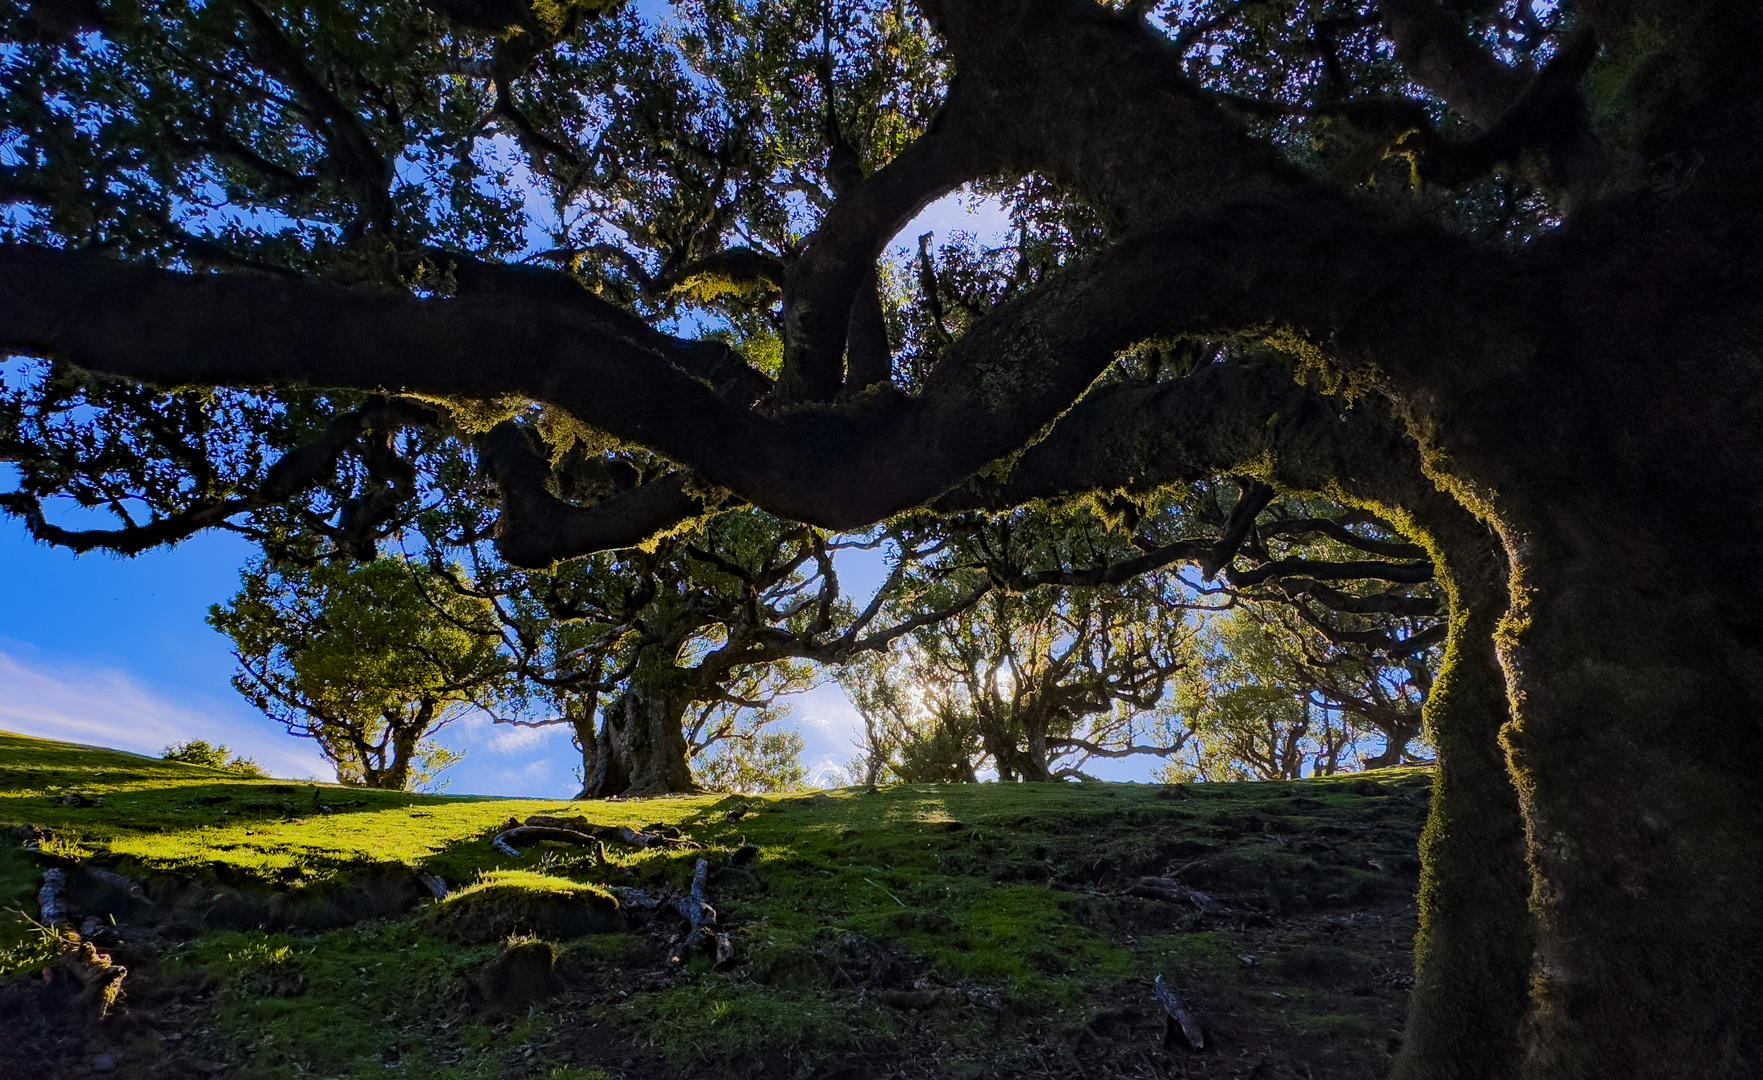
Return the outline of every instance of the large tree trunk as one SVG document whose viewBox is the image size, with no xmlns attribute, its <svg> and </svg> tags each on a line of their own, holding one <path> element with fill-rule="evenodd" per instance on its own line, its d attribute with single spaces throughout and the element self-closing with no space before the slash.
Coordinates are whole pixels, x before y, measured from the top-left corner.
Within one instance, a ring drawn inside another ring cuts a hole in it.
<svg viewBox="0 0 1763 1080">
<path fill-rule="evenodd" d="M 1563 491 L 1548 501 L 1549 518 L 1526 530 L 1519 574 L 1529 593 L 1511 621 L 1505 658 L 1518 714 L 1508 739 L 1526 813 L 1538 927 L 1533 1027 L 1526 1076 L 1556 1080 L 1621 1076 L 1754 1077 L 1763 1073 L 1763 804 L 1758 777 L 1763 664 L 1753 627 L 1728 617 L 1730 601 L 1748 602 L 1744 618 L 1755 620 L 1758 568 L 1744 554 L 1756 543 L 1724 523 L 1665 515 L 1661 503 L 1688 510 L 1670 488 L 1683 480 L 1662 468 L 1655 482 L 1573 498 Z"/>
<path fill-rule="evenodd" d="M 583 742 L 584 750 L 591 745 L 596 755 L 580 798 L 696 792 L 702 790 L 693 782 L 688 762 L 689 748 L 682 725 L 691 699 L 681 672 L 672 666 L 644 658 L 626 688 L 603 712 L 600 730 L 591 743 Z"/>
<path fill-rule="evenodd" d="M 1733 271 L 1758 238 L 1673 225 L 1646 232 L 1638 223 L 1612 238 L 1600 269 L 1548 297 L 1552 322 L 1538 328 L 1524 379 L 1508 379 L 1470 407 L 1435 415 L 1434 467 L 1498 527 L 1511 565 L 1513 605 L 1497 636 L 1514 716 L 1505 740 L 1525 820 L 1537 938 L 1521 1075 L 1538 1080 L 1598 1080 L 1609 1077 L 1735 1078 L 1763 1075 L 1763 749 L 1763 351 L 1758 285 Z"/>
<path fill-rule="evenodd" d="M 388 718 L 389 729 L 386 740 L 390 753 L 390 759 L 380 771 L 366 770 L 367 786 L 388 790 L 406 790 L 411 782 L 411 774 L 422 737 L 429 730 L 436 708 L 435 703 L 426 699 L 417 703 L 415 714 L 408 717 Z"/>
<path fill-rule="evenodd" d="M 1526 1012 L 1534 929 L 1526 901 L 1529 877 L 1518 794 L 1510 778 L 1499 735 L 1511 715 L 1493 633 L 1508 606 L 1505 563 L 1490 532 L 1466 512 L 1433 497 L 1412 519 L 1434 548 L 1436 572 L 1449 597 L 1453 634 L 1424 710 L 1427 732 L 1438 756 L 1429 820 L 1421 838 L 1421 927 L 1415 943 L 1415 978 L 1403 1044 L 1391 1080 L 1502 1080 L 1513 1076 L 1518 1066 L 1520 1026 Z"/>
</svg>

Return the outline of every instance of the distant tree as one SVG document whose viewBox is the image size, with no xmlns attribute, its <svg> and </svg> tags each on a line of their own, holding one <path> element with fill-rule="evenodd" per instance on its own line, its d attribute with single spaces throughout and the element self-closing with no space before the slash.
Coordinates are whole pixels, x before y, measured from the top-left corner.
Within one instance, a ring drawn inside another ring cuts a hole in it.
<svg viewBox="0 0 1763 1080">
<path fill-rule="evenodd" d="M 913 664 L 914 653 L 907 647 L 857 657 L 838 668 L 837 680 L 865 724 L 861 754 L 844 768 L 852 782 L 871 786 L 892 781 L 911 783 L 977 783 L 976 768 L 985 755 L 974 717 L 943 708 L 925 694 L 925 686 Z"/>
<path fill-rule="evenodd" d="M 1446 629 L 1442 600 L 1425 553 L 1376 516 L 1319 499 L 1275 499 L 1255 520 L 1210 590 L 1222 610 L 1208 614 L 1189 649 L 1190 662 L 1175 682 L 1176 707 L 1196 736 L 1188 754 L 1164 771 L 1171 779 L 1285 779 L 1429 760 L 1411 745 L 1423 738 L 1423 711 L 1442 655 Z"/>
<path fill-rule="evenodd" d="M 846 666 L 841 677 L 867 726 L 863 774 L 924 781 L 971 779 L 980 767 L 994 768 L 1001 779 L 1045 781 L 1078 775 L 1090 759 L 1175 754 L 1184 736 L 1155 718 L 1191 627 L 1164 562 L 1150 560 L 1094 587 L 1047 568 L 1075 554 L 1089 564 L 1139 556 L 1122 530 L 1083 507 L 914 522 L 899 534 L 915 540 L 899 551 L 901 588 L 886 599 L 892 619 L 946 605 L 948 614 L 922 621 L 889 659 Z M 956 609 L 949 601 L 964 591 L 979 598 Z"/>
<path fill-rule="evenodd" d="M 809 785 L 809 774 L 801 758 L 806 742 L 798 731 L 774 729 L 769 726 L 774 718 L 750 711 L 733 730 L 724 736 L 708 751 L 695 754 L 692 760 L 694 778 L 705 790 L 748 794 L 777 793 L 801 790 Z"/>
<path fill-rule="evenodd" d="M 1190 780 L 1295 779 L 1312 775 L 1330 775 L 1355 764 L 1347 756 L 1357 733 L 1337 712 L 1311 699 L 1309 686 L 1280 678 L 1293 666 L 1293 657 L 1244 608 L 1213 615 L 1197 637 L 1192 666 L 1175 681 L 1174 705 L 1194 737 L 1188 754 L 1158 772 L 1164 782 Z"/>
<path fill-rule="evenodd" d="M 254 705 L 298 736 L 314 740 L 343 783 L 398 790 L 426 785 L 462 756 L 431 738 L 444 726 L 473 709 L 491 709 L 509 693 L 510 668 L 498 651 L 491 616 L 482 600 L 450 594 L 431 595 L 422 582 L 427 572 L 393 557 L 366 562 L 322 561 L 310 566 L 260 561 L 243 573 L 243 589 L 228 605 L 211 607 L 208 622 L 231 638 L 240 667 L 233 684 Z"/>
<path fill-rule="evenodd" d="M 229 757 L 230 747 L 225 744 L 214 745 L 203 739 L 193 739 L 183 742 L 170 744 L 163 749 L 162 756 L 164 760 L 181 762 L 234 773 L 249 778 L 260 778 L 269 775 L 255 759 L 234 755 Z"/>
<path fill-rule="evenodd" d="M 842 549 L 875 541 L 827 534 L 750 508 L 711 514 L 644 547 L 620 549 L 530 570 L 507 565 L 488 545 L 469 538 L 488 535 L 493 515 L 470 517 L 456 498 L 444 524 L 427 523 L 431 549 L 466 551 L 470 567 L 449 568 L 436 560 L 437 586 L 484 603 L 498 625 L 498 644 L 519 682 L 523 706 L 504 717 L 520 724 L 569 724 L 583 759 L 583 798 L 696 790 L 706 782 L 696 775 L 721 743 L 761 741 L 759 730 L 779 716 L 778 698 L 810 689 L 818 677 L 815 664 L 836 664 L 877 649 L 985 591 L 983 582 L 945 600 L 945 608 L 911 612 L 894 623 L 878 618 L 900 585 L 897 577 L 862 611 L 841 596 L 834 556 Z"/>
<path fill-rule="evenodd" d="M 1044 781 L 1079 776 L 1088 760 L 1143 755 L 1169 756 L 1178 752 L 1186 735 L 1154 720 L 1170 677 L 1182 664 L 1182 645 L 1191 632 L 1180 615 L 1161 607 L 1150 583 L 1138 580 L 1128 587 L 1103 590 L 1044 587 L 1022 597 L 996 590 L 968 610 L 915 633 L 913 665 L 925 673 L 927 689 L 940 730 L 953 733 L 969 726 L 977 731 L 985 756 L 1002 781 Z"/>
</svg>

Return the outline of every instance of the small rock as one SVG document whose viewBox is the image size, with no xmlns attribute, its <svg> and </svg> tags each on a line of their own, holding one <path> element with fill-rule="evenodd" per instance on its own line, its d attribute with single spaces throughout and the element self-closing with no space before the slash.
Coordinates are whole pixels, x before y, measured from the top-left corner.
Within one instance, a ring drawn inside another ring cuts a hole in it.
<svg viewBox="0 0 1763 1080">
<path fill-rule="evenodd" d="M 92 1070 L 99 1072 L 106 1072 L 115 1068 L 117 1064 L 117 1059 L 113 1054 L 102 1053 L 95 1056 L 92 1062 Z"/>
</svg>

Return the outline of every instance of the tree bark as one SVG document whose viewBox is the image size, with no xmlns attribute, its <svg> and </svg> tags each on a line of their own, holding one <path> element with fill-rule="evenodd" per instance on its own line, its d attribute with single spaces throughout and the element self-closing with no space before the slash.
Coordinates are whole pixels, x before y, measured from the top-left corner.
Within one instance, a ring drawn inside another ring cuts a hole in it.
<svg viewBox="0 0 1763 1080">
<path fill-rule="evenodd" d="M 1756 1076 L 1763 1072 L 1763 807 L 1755 770 L 1763 745 L 1763 509 L 1755 481 L 1763 471 L 1763 290 L 1753 269 L 1756 231 L 1661 216 L 1600 235 L 1594 225 L 1572 239 L 1603 256 L 1541 298 L 1552 321 L 1537 326 L 1525 374 L 1479 393 L 1460 392 L 1448 409 L 1416 396 L 1405 403 L 1428 438 L 1428 464 L 1443 483 L 1496 526 L 1510 563 L 1512 606 L 1495 634 L 1513 715 L 1504 737 L 1524 816 L 1537 940 L 1520 1075 L 1537 1080 Z"/>
<path fill-rule="evenodd" d="M 684 716 L 692 698 L 678 668 L 647 656 L 639 664 L 623 693 L 604 711 L 600 731 L 593 743 L 598 756 L 581 797 L 641 796 L 699 791 L 689 769 L 689 749 L 683 728 Z"/>
<path fill-rule="evenodd" d="M 1645 482 L 1599 485 L 1601 492 L 1550 492 L 1527 517 L 1515 571 L 1526 592 L 1504 628 L 1504 661 L 1518 714 L 1506 737 L 1524 803 L 1538 932 L 1526 1076 L 1562 1080 L 1614 1076 L 1756 1076 L 1763 1067 L 1763 1031 L 1757 1007 L 1763 981 L 1763 814 L 1755 768 L 1763 749 L 1758 721 L 1763 705 L 1755 624 L 1736 626 L 1724 611 L 1734 601 L 1763 602 L 1756 567 L 1742 565 L 1755 540 L 1715 524 L 1688 538 L 1658 503 L 1685 510 L 1683 497 L 1661 497 L 1684 478 L 1665 446 L 1654 446 L 1660 467 Z M 1754 530 L 1755 515 L 1731 514 Z"/>
<path fill-rule="evenodd" d="M 1504 675 L 1494 643 L 1494 631 L 1507 610 L 1506 564 L 1491 531 L 1435 492 L 1410 519 L 1435 548 L 1436 577 L 1448 593 L 1452 622 L 1447 651 L 1424 708 L 1425 728 L 1438 756 L 1429 818 L 1421 839 L 1420 929 L 1415 942 L 1415 979 L 1402 1046 L 1391 1080 L 1505 1080 L 1516 1074 L 1534 935 L 1533 922 L 1526 903 L 1529 879 L 1520 806 L 1499 737 L 1510 716 Z"/>
</svg>

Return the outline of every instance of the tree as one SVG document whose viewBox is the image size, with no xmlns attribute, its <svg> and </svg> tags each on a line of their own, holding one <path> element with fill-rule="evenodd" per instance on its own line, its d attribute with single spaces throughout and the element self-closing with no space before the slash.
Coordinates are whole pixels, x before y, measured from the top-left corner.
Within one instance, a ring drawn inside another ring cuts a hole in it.
<svg viewBox="0 0 1763 1080">
<path fill-rule="evenodd" d="M 752 794 L 796 791 L 808 786 L 808 774 L 800 759 L 806 740 L 796 731 L 764 730 L 770 718 L 752 718 L 723 739 L 716 751 L 695 756 L 695 777 L 706 790 Z"/>
<path fill-rule="evenodd" d="M 1090 759 L 1175 754 L 1182 736 L 1153 721 L 1191 632 L 1184 602 L 1166 574 L 1150 569 L 1103 588 L 1060 585 L 1057 571 L 1027 568 L 1064 560 L 1072 548 L 1081 549 L 1092 569 L 1135 552 L 1126 538 L 1083 510 L 1061 514 L 1022 512 L 989 518 L 923 521 L 915 531 L 943 538 L 936 543 L 901 548 L 899 568 L 906 587 L 886 598 L 896 618 L 944 605 L 964 590 L 985 595 L 917 628 L 895 661 L 851 666 L 844 678 L 868 729 L 864 774 L 878 778 L 884 767 L 905 778 L 972 780 L 982 757 L 1003 781 L 1046 781 L 1076 777 Z"/>
<path fill-rule="evenodd" d="M 1184 712 L 1199 735 L 1197 769 L 1207 775 L 1256 775 L 1269 779 L 1334 774 L 1350 756 L 1369 769 L 1417 761 L 1409 744 L 1422 735 L 1424 710 L 1448 631 L 1441 597 L 1423 548 L 1406 541 L 1376 516 L 1315 499 L 1273 501 L 1249 529 L 1236 564 L 1225 569 L 1221 591 L 1232 599 L 1229 610 L 1209 619 L 1198 636 L 1188 678 L 1179 681 Z M 1373 734 L 1383 740 L 1381 752 L 1370 754 L 1360 744 Z"/>
<path fill-rule="evenodd" d="M 508 669 L 494 647 L 483 605 L 465 597 L 428 598 L 418 582 L 424 571 L 391 557 L 367 563 L 321 562 L 309 567 L 261 562 L 243 574 L 244 587 L 229 605 L 210 608 L 209 623 L 232 639 L 240 669 L 233 682 L 242 695 L 297 736 L 314 739 L 342 783 L 401 791 L 427 784 L 462 755 L 432 740 L 440 729 L 471 710 L 492 708 L 508 691 Z"/>
<path fill-rule="evenodd" d="M 268 775 L 255 759 L 230 754 L 230 747 L 225 744 L 212 744 L 202 739 L 193 739 L 166 746 L 162 752 L 162 759 L 170 761 L 176 761 L 234 773 L 249 778 L 262 778 Z"/>
<path fill-rule="evenodd" d="M 1176 711 L 1194 735 L 1192 760 L 1173 762 L 1163 775 L 1169 780 L 1293 779 L 1334 774 L 1356 765 L 1355 755 L 1371 768 L 1411 760 L 1406 743 L 1419 733 L 1420 711 L 1413 679 L 1389 680 L 1385 671 L 1305 656 L 1303 641 L 1293 642 L 1295 627 L 1277 624 L 1270 630 L 1265 612 L 1240 606 L 1218 616 L 1201 628 L 1189 668 L 1176 682 Z M 1381 728 L 1360 718 L 1362 712 L 1395 732 L 1378 755 L 1355 754 L 1367 733 Z"/>
<path fill-rule="evenodd" d="M 1398 1070 L 1403 1076 L 1745 1076 L 1763 1056 L 1763 811 L 1751 770 L 1763 740 L 1763 537 L 1758 174 L 1763 23 L 1743 0 L 1397 0 L 1102 6 L 1083 0 L 921 0 L 907 7 L 702 5 L 664 32 L 593 4 L 215 5 L 16 5 L 6 13 L 5 195 L 13 241 L 0 250 L 0 344 L 55 364 L 8 387 L 8 456 L 24 466 L 6 505 L 41 537 L 126 550 L 303 498 L 336 461 L 360 462 L 353 524 L 399 501 L 389 433 L 435 422 L 339 398 L 331 424 L 281 427 L 267 444 L 207 439 L 208 408 L 147 410 L 117 390 L 115 425 L 166 467 L 141 470 L 65 452 L 76 436 L 34 427 L 81 380 L 136 379 L 165 388 L 301 386 L 420 396 L 483 444 L 504 506 L 498 543 L 517 566 L 634 544 L 729 499 L 827 529 L 856 529 L 966 486 L 977 501 L 1133 490 L 1199 472 L 1235 474 L 1372 508 L 1429 550 L 1454 630 L 1427 712 L 1442 769 L 1428 833 L 1415 1000 Z M 522 401 L 672 464 L 656 479 L 592 499 L 497 454 L 499 425 L 528 422 Z M 1006 256 L 920 259 L 915 292 L 877 258 L 921 206 L 968 183 L 1000 194 L 1017 216 Z M 1101 380 L 1125 352 L 1185 338 L 1266 348 L 1312 381 L 1304 398 L 1236 355 Z M 54 520 L 43 505 L 63 495 L 119 514 L 115 530 Z M 698 311 L 719 332 L 693 342 L 656 330 L 673 315 Z M 523 211 L 548 206 L 530 252 Z"/>
<path fill-rule="evenodd" d="M 498 643 L 527 700 L 512 722 L 535 725 L 570 723 L 583 758 L 583 798 L 698 791 L 694 762 L 721 783 L 739 775 L 756 784 L 761 772 L 781 783 L 801 782 L 790 769 L 787 739 L 761 730 L 788 711 L 777 699 L 812 688 L 818 674 L 810 661 L 834 662 L 882 648 L 912 629 L 972 603 L 984 585 L 888 625 L 875 625 L 896 585 L 890 583 L 860 612 L 840 597 L 835 552 L 870 541 L 837 538 L 751 509 L 711 515 L 648 546 L 572 560 L 542 571 L 509 567 L 479 548 L 469 546 L 473 575 L 442 574 L 449 589 L 482 602 L 502 625 Z M 437 558 L 447 542 L 431 536 Z"/>
</svg>

